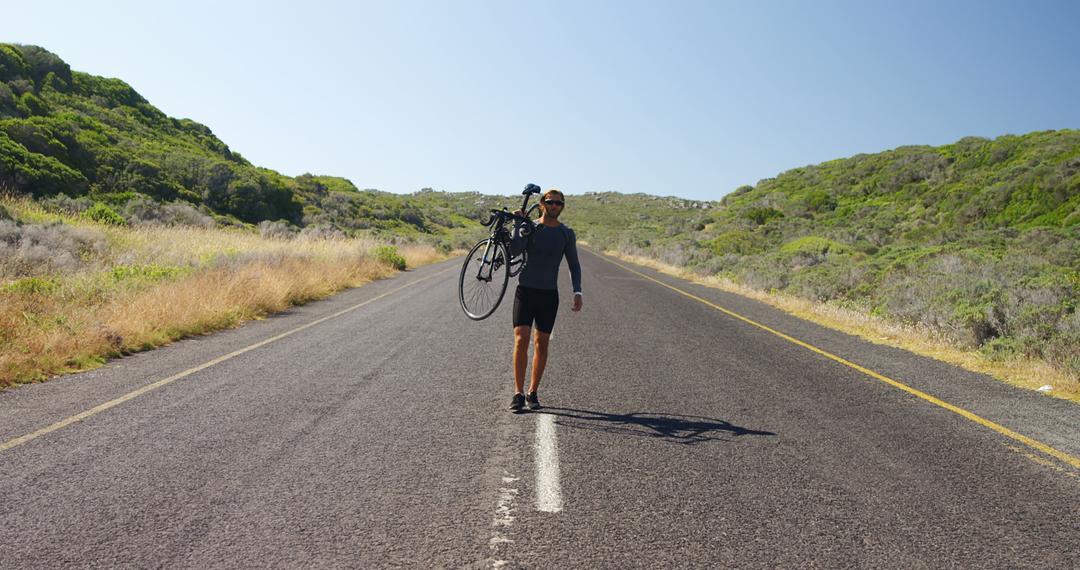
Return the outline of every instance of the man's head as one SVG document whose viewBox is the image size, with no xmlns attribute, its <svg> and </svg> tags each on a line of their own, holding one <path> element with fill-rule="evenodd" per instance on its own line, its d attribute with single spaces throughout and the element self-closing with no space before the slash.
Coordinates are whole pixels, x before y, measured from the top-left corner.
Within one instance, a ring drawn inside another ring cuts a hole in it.
<svg viewBox="0 0 1080 570">
<path fill-rule="evenodd" d="M 556 220 L 563 210 L 565 203 L 565 199 L 563 193 L 556 189 L 550 189 L 544 193 L 541 199 L 540 206 L 542 214 Z"/>
</svg>

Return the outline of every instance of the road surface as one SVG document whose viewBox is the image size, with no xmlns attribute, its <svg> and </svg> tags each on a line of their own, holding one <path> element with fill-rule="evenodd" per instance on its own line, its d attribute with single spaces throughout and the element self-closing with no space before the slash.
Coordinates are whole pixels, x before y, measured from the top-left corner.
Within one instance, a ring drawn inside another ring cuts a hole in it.
<svg viewBox="0 0 1080 570">
<path fill-rule="evenodd" d="M 881 567 L 1078 568 L 1080 559 L 1080 406 L 1016 389 L 947 365 L 818 327 L 751 300 L 685 282 L 583 249 L 584 310 L 570 312 L 569 276 L 563 267 L 563 297 L 537 413 L 511 414 L 511 297 L 487 321 L 468 321 L 456 303 L 457 259 L 413 270 L 246 326 L 114 361 L 100 369 L 0 393 L 0 568 L 80 567 L 643 567 Z"/>
</svg>

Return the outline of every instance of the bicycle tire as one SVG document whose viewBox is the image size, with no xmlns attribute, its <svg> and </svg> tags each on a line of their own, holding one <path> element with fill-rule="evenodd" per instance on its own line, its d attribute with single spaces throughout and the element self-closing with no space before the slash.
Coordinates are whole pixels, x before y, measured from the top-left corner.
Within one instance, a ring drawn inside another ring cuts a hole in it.
<svg viewBox="0 0 1080 570">
<path fill-rule="evenodd" d="M 472 247 L 464 260 L 459 277 L 458 294 L 460 305 L 467 316 L 474 320 L 483 320 L 492 314 L 498 307 L 505 294 L 509 278 L 508 254 L 505 245 L 490 238 L 485 238 Z M 489 241 L 493 247 L 488 250 Z M 490 261 L 484 258 L 490 255 Z"/>
</svg>

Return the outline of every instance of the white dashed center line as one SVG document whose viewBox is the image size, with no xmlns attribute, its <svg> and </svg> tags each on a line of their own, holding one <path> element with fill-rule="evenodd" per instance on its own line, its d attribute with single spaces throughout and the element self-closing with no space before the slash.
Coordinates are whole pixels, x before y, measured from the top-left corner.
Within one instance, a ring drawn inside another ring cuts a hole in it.
<svg viewBox="0 0 1080 570">
<path fill-rule="evenodd" d="M 501 479 L 503 486 L 499 488 L 498 498 L 495 517 L 492 524 L 493 528 L 493 535 L 489 542 L 489 546 L 492 556 L 488 561 L 487 566 L 493 568 L 502 568 L 507 565 L 508 561 L 499 557 L 500 553 L 506 555 L 509 547 L 513 542 L 507 535 L 515 519 L 513 513 L 515 509 L 514 500 L 519 492 L 515 484 L 520 479 L 505 471 Z"/>
<path fill-rule="evenodd" d="M 555 419 L 553 415 L 545 414 L 538 414 L 535 441 L 536 491 L 536 509 L 543 512 L 560 512 L 563 508 L 560 485 L 560 476 Z"/>
</svg>

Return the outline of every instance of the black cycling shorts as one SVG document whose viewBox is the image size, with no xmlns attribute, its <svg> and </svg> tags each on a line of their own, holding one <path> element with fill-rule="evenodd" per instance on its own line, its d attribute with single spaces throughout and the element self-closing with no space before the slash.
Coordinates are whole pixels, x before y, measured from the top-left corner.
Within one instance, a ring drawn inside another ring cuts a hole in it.
<svg viewBox="0 0 1080 570">
<path fill-rule="evenodd" d="M 553 329 L 558 309 L 559 298 L 557 290 L 549 290 L 524 287 L 519 285 L 515 292 L 513 312 L 513 327 L 524 326 L 532 326 L 535 320 L 535 326 L 539 331 L 550 334 Z"/>
</svg>

